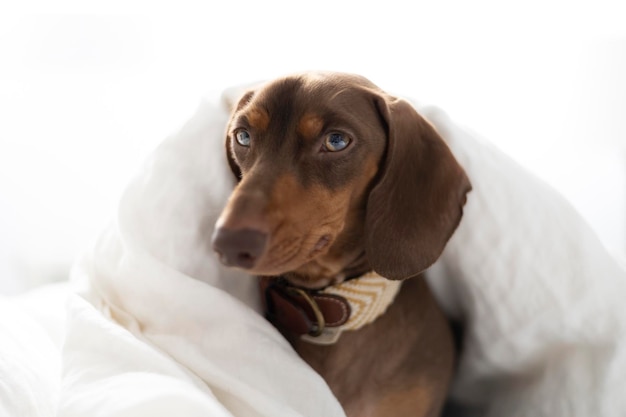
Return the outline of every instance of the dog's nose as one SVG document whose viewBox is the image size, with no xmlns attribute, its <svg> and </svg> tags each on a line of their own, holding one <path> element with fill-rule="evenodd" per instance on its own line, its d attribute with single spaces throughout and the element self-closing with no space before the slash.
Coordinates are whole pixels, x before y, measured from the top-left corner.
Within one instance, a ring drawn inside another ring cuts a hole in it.
<svg viewBox="0 0 626 417">
<path fill-rule="evenodd" d="M 256 263 L 258 259 L 263 253 L 265 249 L 267 240 L 267 234 L 258 230 L 250 229 L 236 229 L 236 230 L 220 227 L 215 232 L 213 236 L 212 243 L 213 248 L 219 256 L 221 262 L 226 265 L 247 269 L 251 269 Z"/>
</svg>

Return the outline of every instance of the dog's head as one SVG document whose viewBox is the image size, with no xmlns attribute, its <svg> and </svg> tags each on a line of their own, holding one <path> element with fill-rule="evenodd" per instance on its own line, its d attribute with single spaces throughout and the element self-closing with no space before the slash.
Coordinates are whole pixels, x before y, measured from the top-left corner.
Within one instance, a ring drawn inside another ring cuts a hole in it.
<svg viewBox="0 0 626 417">
<path fill-rule="evenodd" d="M 284 275 L 298 285 L 318 287 L 342 280 L 349 265 L 365 260 L 373 270 L 390 279 L 402 279 L 417 275 L 437 259 L 460 220 L 467 193 L 471 188 L 467 177 L 433 127 L 418 114 L 408 102 L 391 97 L 364 78 L 348 74 L 324 73 L 291 76 L 274 81 L 244 95 L 234 109 L 227 129 L 226 154 L 233 172 L 239 181 L 217 223 L 212 245 L 224 264 L 244 269 L 255 275 Z"/>
</svg>

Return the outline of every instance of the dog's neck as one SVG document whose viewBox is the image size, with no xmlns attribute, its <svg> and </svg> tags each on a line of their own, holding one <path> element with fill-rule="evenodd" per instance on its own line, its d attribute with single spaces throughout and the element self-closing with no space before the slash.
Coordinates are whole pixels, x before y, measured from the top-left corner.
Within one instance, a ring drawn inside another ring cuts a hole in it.
<svg viewBox="0 0 626 417">
<path fill-rule="evenodd" d="M 403 282 L 389 280 L 373 272 L 369 272 L 352 279 L 317 290 L 304 289 L 296 287 L 282 279 L 262 277 L 260 281 L 262 297 L 265 306 L 266 316 L 292 342 L 299 338 L 309 343 L 321 345 L 334 344 L 343 332 L 357 330 L 375 320 L 384 313 L 394 300 Z"/>
</svg>

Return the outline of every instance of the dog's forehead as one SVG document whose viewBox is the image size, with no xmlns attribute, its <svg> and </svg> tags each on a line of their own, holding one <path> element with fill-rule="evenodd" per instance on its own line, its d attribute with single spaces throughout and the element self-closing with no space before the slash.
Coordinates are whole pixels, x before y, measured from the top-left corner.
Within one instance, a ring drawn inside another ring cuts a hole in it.
<svg viewBox="0 0 626 417">
<path fill-rule="evenodd" d="M 365 113 L 371 107 L 368 92 L 378 88 L 366 79 L 358 76 L 334 73 L 328 74 L 307 73 L 307 74 L 291 76 L 276 80 L 259 88 L 252 96 L 244 111 L 248 119 L 258 120 L 259 124 L 266 128 L 270 122 L 278 124 L 283 128 L 292 123 L 300 129 L 312 131 L 330 117 L 337 117 Z"/>
<path fill-rule="evenodd" d="M 292 108 L 310 109 L 312 107 L 323 105 L 330 105 L 338 95 L 354 95 L 357 91 L 357 84 L 349 82 L 338 77 L 309 74 L 303 75 L 286 77 L 272 82 L 261 88 L 255 96 L 255 101 L 263 105 L 269 110 L 283 110 L 288 106 Z"/>
</svg>

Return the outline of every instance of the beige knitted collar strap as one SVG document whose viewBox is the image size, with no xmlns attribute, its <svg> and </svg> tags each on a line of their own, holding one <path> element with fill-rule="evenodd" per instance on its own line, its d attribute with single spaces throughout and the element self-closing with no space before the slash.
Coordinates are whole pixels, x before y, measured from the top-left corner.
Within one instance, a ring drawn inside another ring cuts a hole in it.
<svg viewBox="0 0 626 417">
<path fill-rule="evenodd" d="M 338 340 L 342 332 L 357 330 L 375 320 L 383 314 L 395 298 L 402 282 L 389 280 L 373 272 L 369 272 L 360 277 L 315 291 L 305 290 L 291 286 L 284 281 L 267 278 L 261 279 L 261 287 L 265 297 L 266 314 L 269 320 L 282 330 L 298 335 L 304 340 L 310 343 L 325 345 L 333 344 Z"/>
</svg>

